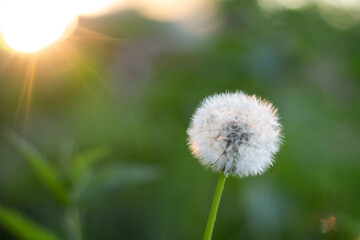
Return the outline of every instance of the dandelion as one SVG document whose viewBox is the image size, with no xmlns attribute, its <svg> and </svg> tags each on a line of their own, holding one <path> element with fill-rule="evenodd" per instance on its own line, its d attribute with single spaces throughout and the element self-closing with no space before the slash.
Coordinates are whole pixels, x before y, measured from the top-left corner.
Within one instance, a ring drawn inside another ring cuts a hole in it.
<svg viewBox="0 0 360 240">
<path fill-rule="evenodd" d="M 190 126 L 187 131 L 189 138 L 189 146 L 194 156 L 198 158 L 203 166 L 210 168 L 217 172 L 221 173 L 211 209 L 207 225 L 205 232 L 204 239 L 211 239 L 212 231 L 216 216 L 217 210 L 226 178 L 229 175 L 240 177 L 253 176 L 261 174 L 269 168 L 273 163 L 274 156 L 279 149 L 281 141 L 281 136 L 280 131 L 281 127 L 277 113 L 277 109 L 270 103 L 262 100 L 254 96 L 249 96 L 240 91 L 233 93 L 218 94 L 207 98 L 203 101 L 193 116 Z"/>
<path fill-rule="evenodd" d="M 191 124 L 187 132 L 189 136 L 189 145 L 194 155 L 199 158 L 202 165 L 209 167 L 218 172 L 242 177 L 261 174 L 273 163 L 273 156 L 278 151 L 281 139 L 280 134 L 280 125 L 278 121 L 277 111 L 270 103 L 262 101 L 254 96 L 249 96 L 241 92 L 231 93 L 215 95 L 206 99 L 202 103 L 193 116 Z"/>
</svg>

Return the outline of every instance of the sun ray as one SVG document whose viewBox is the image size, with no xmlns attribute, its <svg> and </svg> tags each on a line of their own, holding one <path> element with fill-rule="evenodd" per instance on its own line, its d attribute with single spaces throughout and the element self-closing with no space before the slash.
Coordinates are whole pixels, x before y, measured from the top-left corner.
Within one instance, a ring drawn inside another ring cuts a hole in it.
<svg viewBox="0 0 360 240">
<path fill-rule="evenodd" d="M 103 77 L 90 66 L 83 58 L 78 52 L 77 50 L 73 48 L 70 44 L 66 44 L 65 46 L 64 44 L 64 49 L 66 49 L 67 53 L 83 67 L 87 72 L 98 80 L 113 97 L 118 98 L 117 95 L 112 87 L 108 84 L 106 82 Z"/>
<path fill-rule="evenodd" d="M 25 123 L 26 125 L 28 121 L 30 116 L 31 103 L 32 97 L 33 89 L 35 74 L 36 62 L 36 58 L 34 57 L 35 58 L 31 58 L 29 62 L 29 67 L 28 67 L 25 81 L 28 82 L 27 94 L 25 110 Z"/>
<path fill-rule="evenodd" d="M 77 27 L 77 31 L 81 33 L 87 34 L 90 37 L 97 38 L 101 40 L 105 40 L 105 41 L 118 43 L 125 44 L 132 44 L 137 42 L 139 41 L 127 39 L 121 38 L 121 39 L 113 37 L 107 35 L 87 28 L 79 25 Z"/>
<path fill-rule="evenodd" d="M 71 45 L 67 44 L 65 47 L 65 45 L 63 46 L 66 50 L 69 55 L 75 60 L 79 62 L 85 69 L 85 70 L 97 79 L 109 90 L 110 90 L 110 93 L 114 93 L 110 86 L 109 85 L 105 83 L 104 79 L 95 71 L 94 71 L 92 67 L 87 64 L 86 62 L 80 55 Z M 105 105 L 93 90 L 86 80 L 78 71 L 74 71 L 75 74 L 77 78 L 83 85 L 90 94 L 101 109 L 105 111 L 105 112 L 110 118 L 114 120 L 115 118 L 108 110 Z M 115 93 L 114 96 L 116 96 Z"/>
<path fill-rule="evenodd" d="M 14 125 L 16 125 L 17 124 L 22 111 L 23 110 L 24 110 L 24 114 L 23 125 L 24 129 L 25 129 L 29 120 L 30 114 L 32 95 L 35 76 L 36 64 L 36 58 L 35 56 L 31 56 L 27 61 L 26 71 L 25 72 L 24 81 L 20 95 L 20 96 L 16 112 L 14 121 Z"/>
</svg>

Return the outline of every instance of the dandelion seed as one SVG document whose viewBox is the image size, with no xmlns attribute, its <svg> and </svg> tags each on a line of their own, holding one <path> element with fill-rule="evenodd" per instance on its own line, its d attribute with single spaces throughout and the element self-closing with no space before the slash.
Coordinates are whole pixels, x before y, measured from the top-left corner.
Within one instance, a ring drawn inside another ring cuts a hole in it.
<svg viewBox="0 0 360 240">
<path fill-rule="evenodd" d="M 189 138 L 189 146 L 192 151 L 193 155 L 199 159 L 202 165 L 209 167 L 215 171 L 240 177 L 261 174 L 273 164 L 273 157 L 279 149 L 281 138 L 280 130 L 281 126 L 278 120 L 277 111 L 271 104 L 253 96 L 249 96 L 241 92 L 218 94 L 207 98 L 203 101 L 193 116 L 190 126 L 187 131 Z"/>
</svg>

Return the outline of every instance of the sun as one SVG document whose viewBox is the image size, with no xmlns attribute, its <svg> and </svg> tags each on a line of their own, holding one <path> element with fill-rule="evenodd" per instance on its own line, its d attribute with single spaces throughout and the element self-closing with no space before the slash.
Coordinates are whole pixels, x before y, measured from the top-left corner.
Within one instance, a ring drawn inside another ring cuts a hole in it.
<svg viewBox="0 0 360 240">
<path fill-rule="evenodd" d="M 13 49 L 20 52 L 35 52 L 49 45 L 58 40 L 64 35 L 70 35 L 68 29 L 74 30 L 76 25 L 76 21 L 79 15 L 95 14 L 111 7 L 118 1 L 114 0 L 40 0 L 0 0 L 0 31 L 3 39 L 8 46 Z"/>
<path fill-rule="evenodd" d="M 3 0 L 0 3 L 0 28 L 2 37 L 8 46 L 15 50 L 22 52 L 33 52 L 41 49 L 49 45 L 59 39 L 77 16 L 71 12 L 67 10 L 67 6 L 59 1 L 37 0 L 27 1 L 29 0 Z"/>
</svg>

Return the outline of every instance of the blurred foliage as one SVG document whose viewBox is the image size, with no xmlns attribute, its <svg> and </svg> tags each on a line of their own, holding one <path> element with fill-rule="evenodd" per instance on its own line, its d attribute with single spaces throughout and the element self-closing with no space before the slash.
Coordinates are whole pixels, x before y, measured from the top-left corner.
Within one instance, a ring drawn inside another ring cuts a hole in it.
<svg viewBox="0 0 360 240">
<path fill-rule="evenodd" d="M 9 130 L 8 135 L 9 140 L 18 150 L 22 154 L 29 164 L 32 170 L 41 183 L 48 188 L 48 189 L 61 204 L 67 204 L 68 200 L 68 192 L 62 181 L 59 178 L 56 172 L 47 162 L 40 154 L 39 152 L 14 133 Z"/>
<path fill-rule="evenodd" d="M 51 233 L 45 230 L 33 223 L 29 220 L 17 213 L 9 209 L 0 206 L 0 220 L 3 225 L 8 229 L 13 232 L 15 236 L 19 237 L 19 239 L 34 240 L 58 240 L 59 238 L 55 236 Z"/>
<path fill-rule="evenodd" d="M 64 224 L 68 232 L 68 238 L 76 240 L 82 239 L 82 234 L 81 218 L 79 208 L 86 212 L 86 205 L 98 203 L 103 198 L 108 196 L 114 192 L 118 194 L 123 190 L 132 186 L 145 182 L 156 180 L 159 175 L 159 171 L 154 167 L 149 167 L 111 163 L 101 166 L 97 166 L 95 170 L 92 166 L 98 161 L 107 157 L 109 151 L 105 148 L 96 148 L 76 156 L 73 161 L 69 161 L 70 166 L 66 175 L 62 179 L 58 171 L 52 166 L 48 162 L 36 149 L 16 134 L 10 130 L 6 130 L 6 137 L 17 149 L 27 161 L 33 173 L 59 204 L 59 209 L 63 212 Z M 20 239 L 53 240 L 59 239 L 38 226 L 36 224 L 10 209 L 5 208 L 0 205 L 0 223 L 7 229 Z"/>
<path fill-rule="evenodd" d="M 356 187 L 360 179 L 360 126 L 360 50 L 357 46 L 360 38 L 359 25 L 347 30 L 335 29 L 327 24 L 312 7 L 298 11 L 286 11 L 270 16 L 262 13 L 254 1 L 223 1 L 219 6 L 219 25 L 216 31 L 208 35 L 197 37 L 188 35 L 172 24 L 148 21 L 132 13 L 122 13 L 96 19 L 80 19 L 81 26 L 118 39 L 117 41 L 77 32 L 62 45 L 70 44 L 76 53 L 68 51 L 64 58 L 52 58 L 50 49 L 39 56 L 29 115 L 19 105 L 25 70 L 14 60 L 0 69 L 0 125 L 12 127 L 40 150 L 41 154 L 27 143 L 13 136 L 11 141 L 27 161 L 26 165 L 4 138 L 0 143 L 0 203 L 22 212 L 39 224 L 53 231 L 60 236 L 66 236 L 64 224 L 64 210 L 47 195 L 47 190 L 59 197 L 68 192 L 70 201 L 64 206 L 72 213 L 74 202 L 78 205 L 83 239 L 201 239 L 218 175 L 202 168 L 191 155 L 186 145 L 186 130 L 191 115 L 199 102 L 206 96 L 217 92 L 241 90 L 267 98 L 278 107 L 284 129 L 285 143 L 276 158 L 276 164 L 265 174 L 255 178 L 229 179 L 226 184 L 214 232 L 214 239 L 355 239 L 360 237 L 360 188 Z M 0 229 L 0 239 L 12 239 L 11 229 L 3 225 Z M 76 222 L 76 212 L 70 215 L 71 222 Z M 142 182 L 148 182 L 133 189 L 129 187 Z M 26 62 L 29 56 L 16 56 Z M 3 52 L 1 60 L 11 53 Z M 325 222 L 327 231 L 323 231 Z"/>
</svg>

